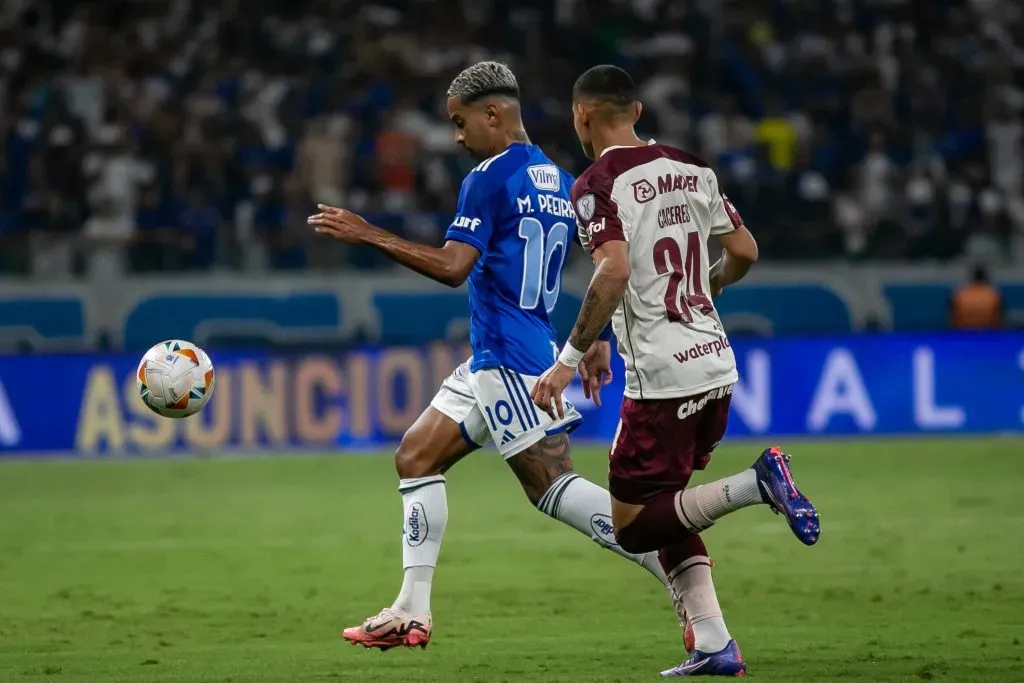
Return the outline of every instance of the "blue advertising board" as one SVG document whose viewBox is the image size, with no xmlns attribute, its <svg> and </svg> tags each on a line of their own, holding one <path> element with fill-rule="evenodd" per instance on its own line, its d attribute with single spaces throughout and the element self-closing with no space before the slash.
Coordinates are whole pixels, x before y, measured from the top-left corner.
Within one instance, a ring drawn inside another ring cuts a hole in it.
<svg viewBox="0 0 1024 683">
<path fill-rule="evenodd" d="M 429 401 L 439 383 L 469 352 L 463 347 L 436 345 L 417 348 L 371 348 L 327 355 L 282 355 L 267 351 L 210 351 L 218 372 L 216 393 L 203 413 L 185 420 L 167 420 L 150 413 L 138 397 L 134 378 L 137 356 L 126 354 L 0 356 L 0 453 L 48 452 L 88 454 L 317 448 L 327 450 L 379 447 L 396 441 Z M 1024 432 L 1024 333 L 997 334 L 885 335 L 799 340 L 738 340 L 734 344 L 742 379 L 734 392 L 730 436 L 869 435 Z M 596 410 L 574 385 L 570 397 L 584 411 L 585 423 L 575 436 L 607 443 L 615 430 L 622 387 L 622 367 L 616 358 L 615 381 L 604 389 L 605 406 Z"/>
</svg>

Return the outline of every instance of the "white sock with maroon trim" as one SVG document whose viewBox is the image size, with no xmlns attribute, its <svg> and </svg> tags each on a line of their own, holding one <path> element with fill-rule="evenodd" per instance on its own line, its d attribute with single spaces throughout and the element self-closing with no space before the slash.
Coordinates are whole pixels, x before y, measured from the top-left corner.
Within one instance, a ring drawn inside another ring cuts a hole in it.
<svg viewBox="0 0 1024 683">
<path fill-rule="evenodd" d="M 763 503 L 756 475 L 753 469 L 748 469 L 738 474 L 682 491 L 677 502 L 677 510 L 683 522 L 691 531 L 698 533 L 710 527 L 718 520 L 726 515 L 746 507 Z"/>
<path fill-rule="evenodd" d="M 670 572 L 669 577 L 673 589 L 682 602 L 688 619 L 693 628 L 695 649 L 705 653 L 716 653 L 725 648 L 731 639 L 723 617 L 711 575 L 711 563 L 709 557 L 691 557 Z"/>
</svg>

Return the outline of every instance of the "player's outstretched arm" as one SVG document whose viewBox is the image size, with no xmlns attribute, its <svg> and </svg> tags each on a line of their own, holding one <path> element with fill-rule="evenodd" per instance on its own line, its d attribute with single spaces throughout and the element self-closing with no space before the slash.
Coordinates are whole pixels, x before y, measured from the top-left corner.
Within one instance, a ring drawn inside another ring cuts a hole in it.
<svg viewBox="0 0 1024 683">
<path fill-rule="evenodd" d="M 627 242 L 621 240 L 610 240 L 593 249 L 596 267 L 575 325 L 568 341 L 553 366 L 540 377 L 530 393 L 534 403 L 554 418 L 564 418 L 564 406 L 562 395 L 584 358 L 585 353 L 606 327 L 618 305 L 628 285 L 630 270 Z"/>
<path fill-rule="evenodd" d="M 744 225 L 739 225 L 734 231 L 718 236 L 724 250 L 722 260 L 715 266 L 710 274 L 712 290 L 716 293 L 726 286 L 737 282 L 744 277 L 758 258 L 758 246 L 752 234 Z"/>
<path fill-rule="evenodd" d="M 370 224 L 360 216 L 349 211 L 325 205 L 317 205 L 321 212 L 308 219 L 318 233 L 327 234 L 351 244 L 368 245 L 378 249 L 392 259 L 418 273 L 450 287 L 458 287 L 466 280 L 480 255 L 480 251 L 475 247 L 464 242 L 449 240 L 440 248 L 412 242 Z"/>
<path fill-rule="evenodd" d="M 628 247 L 625 241 L 615 240 L 603 243 L 594 250 L 595 272 L 589 285 L 579 314 L 569 339 L 569 344 L 576 349 L 587 350 L 607 327 L 628 285 L 630 270 Z"/>
</svg>

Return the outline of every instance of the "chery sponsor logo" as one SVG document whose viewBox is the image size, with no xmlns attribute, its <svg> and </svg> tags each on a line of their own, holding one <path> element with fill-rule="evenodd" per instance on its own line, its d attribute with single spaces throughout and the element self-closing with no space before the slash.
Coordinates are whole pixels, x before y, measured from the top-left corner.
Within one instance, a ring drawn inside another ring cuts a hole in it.
<svg viewBox="0 0 1024 683">
<path fill-rule="evenodd" d="M 722 399 L 733 394 L 734 385 L 730 385 L 712 390 L 697 400 L 692 399 L 686 400 L 680 404 L 677 413 L 678 419 L 683 420 L 702 411 L 706 406 L 709 401 Z M 718 445 L 717 441 L 709 450 L 709 454 Z"/>
</svg>

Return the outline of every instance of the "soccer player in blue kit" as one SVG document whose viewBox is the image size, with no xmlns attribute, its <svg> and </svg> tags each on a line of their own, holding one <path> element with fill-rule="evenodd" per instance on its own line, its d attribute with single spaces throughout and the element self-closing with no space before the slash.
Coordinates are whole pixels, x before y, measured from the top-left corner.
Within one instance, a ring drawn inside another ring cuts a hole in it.
<svg viewBox="0 0 1024 683">
<path fill-rule="evenodd" d="M 394 456 L 404 508 L 402 588 L 393 604 L 342 635 L 351 642 L 379 648 L 427 646 L 432 630 L 430 599 L 432 579 L 448 517 L 445 472 L 465 456 L 492 440 L 536 508 L 640 565 L 667 584 L 656 553 L 628 554 L 617 545 L 610 524 L 595 524 L 593 520 L 611 521 L 609 492 L 574 473 L 567 434 L 583 421 L 577 409 L 568 404 L 562 417 L 553 418 L 533 405 L 529 395 L 538 378 L 552 363 L 558 351 L 550 316 L 559 294 L 561 276 L 576 217 L 569 198 L 574 177 L 557 166 L 528 139 L 521 120 L 518 82 L 508 66 L 487 60 L 468 67 L 453 80 L 447 92 L 447 107 L 458 143 L 482 162 L 464 178 L 456 212 L 442 248 L 410 242 L 371 225 L 352 212 L 322 205 L 309 221 L 317 231 L 353 244 L 372 245 L 402 265 L 453 288 L 469 280 L 472 356 L 446 379 L 429 406 L 405 434 Z M 610 344 L 599 339 L 581 364 L 587 392 L 595 397 L 609 369 Z"/>
</svg>

